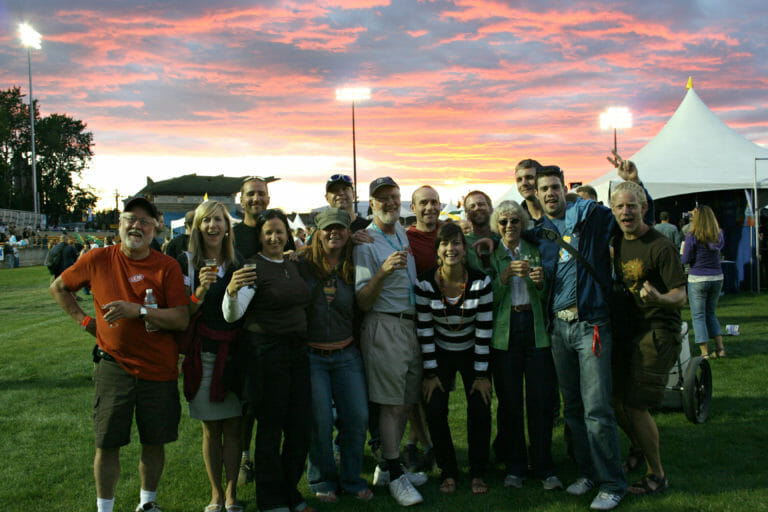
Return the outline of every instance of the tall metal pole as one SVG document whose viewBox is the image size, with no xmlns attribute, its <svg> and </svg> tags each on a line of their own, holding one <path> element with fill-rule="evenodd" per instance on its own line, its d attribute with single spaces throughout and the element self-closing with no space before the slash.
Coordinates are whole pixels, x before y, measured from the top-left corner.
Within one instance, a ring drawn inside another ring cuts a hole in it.
<svg viewBox="0 0 768 512">
<path fill-rule="evenodd" d="M 34 109 L 34 104 L 32 86 L 31 61 L 31 48 L 28 47 L 29 92 L 30 127 L 31 129 L 31 160 L 32 170 L 33 192 L 33 206 L 35 214 L 40 214 L 37 190 L 36 165 L 35 140 Z"/>
<path fill-rule="evenodd" d="M 355 103 L 352 99 L 352 126 L 353 148 L 353 177 L 354 185 L 353 189 L 354 195 L 354 210 L 356 215 L 359 215 L 358 206 L 357 182 L 356 163 L 356 147 L 355 124 Z"/>
<path fill-rule="evenodd" d="M 617 154 L 617 130 L 618 129 L 614 128 L 614 154 Z"/>
<path fill-rule="evenodd" d="M 759 233 L 760 219 L 760 209 L 757 182 L 757 161 L 768 161 L 768 158 L 758 157 L 754 157 L 753 194 L 753 211 L 755 219 L 755 233 L 754 237 L 755 243 L 756 278 L 757 286 L 757 293 L 761 293 L 760 272 L 761 262 Z"/>
</svg>

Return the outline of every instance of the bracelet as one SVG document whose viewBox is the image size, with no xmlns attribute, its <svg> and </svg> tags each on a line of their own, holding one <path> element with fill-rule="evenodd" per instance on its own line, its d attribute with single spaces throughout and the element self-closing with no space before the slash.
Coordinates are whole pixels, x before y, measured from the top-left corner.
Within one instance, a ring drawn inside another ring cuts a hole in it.
<svg viewBox="0 0 768 512">
<path fill-rule="evenodd" d="M 198 304 L 203 301 L 201 300 L 203 299 L 198 298 L 193 292 L 190 296 L 191 303 Z"/>
<path fill-rule="evenodd" d="M 80 323 L 81 328 L 85 330 L 89 324 L 93 319 L 91 316 L 87 315 L 85 315 L 83 319 Z"/>
</svg>

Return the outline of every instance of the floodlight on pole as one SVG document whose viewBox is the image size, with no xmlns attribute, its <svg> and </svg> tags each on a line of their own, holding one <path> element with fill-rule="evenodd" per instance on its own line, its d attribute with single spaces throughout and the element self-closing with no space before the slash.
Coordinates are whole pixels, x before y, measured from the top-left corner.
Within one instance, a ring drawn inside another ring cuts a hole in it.
<svg viewBox="0 0 768 512">
<path fill-rule="evenodd" d="M 349 87 L 347 88 L 341 88 L 336 90 L 336 99 L 339 101 L 347 101 L 351 102 L 352 110 L 352 128 L 353 150 L 353 163 L 354 207 L 355 215 L 359 214 L 358 207 L 357 181 L 356 164 L 356 148 L 355 125 L 355 101 L 361 101 L 370 99 L 371 95 L 371 88 L 359 87 Z"/>
<path fill-rule="evenodd" d="M 34 104 L 32 86 L 31 59 L 31 49 L 41 50 L 41 42 L 42 36 L 30 26 L 25 23 L 19 26 L 19 32 L 22 44 L 27 48 L 28 54 L 29 88 L 29 101 L 30 119 L 31 141 L 31 159 L 33 192 L 33 207 L 35 215 L 40 213 L 37 189 L 36 163 L 35 142 L 34 117 Z"/>
<path fill-rule="evenodd" d="M 617 130 L 630 128 L 632 125 L 632 115 L 627 107 L 610 107 L 604 112 L 600 114 L 600 126 L 601 130 L 608 130 L 613 129 L 614 133 L 614 152 L 617 152 Z"/>
</svg>

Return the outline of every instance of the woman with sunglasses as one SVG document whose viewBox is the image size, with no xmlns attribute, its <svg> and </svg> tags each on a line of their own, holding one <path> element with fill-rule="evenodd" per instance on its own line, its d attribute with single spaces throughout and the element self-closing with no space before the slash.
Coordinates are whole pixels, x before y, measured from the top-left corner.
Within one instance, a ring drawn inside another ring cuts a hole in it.
<svg viewBox="0 0 768 512">
<path fill-rule="evenodd" d="M 545 278 L 537 245 L 521 236 L 530 219 L 519 203 L 504 200 L 494 210 L 491 220 L 491 228 L 501 235 L 501 243 L 491 256 L 491 277 L 493 281 L 494 311 L 493 339 L 491 345 L 491 367 L 498 400 L 496 454 L 504 461 L 507 473 L 503 484 L 507 487 L 522 488 L 528 465 L 528 454 L 525 436 L 523 390 L 524 384 L 531 465 L 535 476 L 541 480 L 545 490 L 562 489 L 562 484 L 555 474 L 555 467 L 551 452 L 551 443 L 557 387 L 557 381 L 544 316 L 546 299 Z"/>
<path fill-rule="evenodd" d="M 336 503 L 338 491 L 353 495 L 364 501 L 370 500 L 374 495 L 361 475 L 367 427 L 368 410 L 365 375 L 360 351 L 354 341 L 355 299 L 354 285 L 355 279 L 349 214 L 343 209 L 329 208 L 316 215 L 315 222 L 317 229 L 308 245 L 300 253 L 300 271 L 312 292 L 312 303 L 308 311 L 308 348 L 312 389 L 312 432 L 307 473 L 309 486 L 319 500 L 326 503 Z M 340 473 L 335 461 L 333 442 L 334 419 L 333 408 L 335 402 L 338 417 L 335 421 L 339 431 L 340 459 Z"/>
<path fill-rule="evenodd" d="M 307 321 L 305 310 L 309 303 L 311 291 L 300 275 L 296 264 L 284 256 L 284 251 L 295 249 L 287 218 L 281 210 L 269 209 L 258 215 L 255 227 L 259 237 L 256 243 L 257 253 L 246 261 L 244 267 L 233 274 L 223 301 L 224 318 L 231 322 L 243 319 L 242 339 L 245 345 L 245 399 L 254 410 L 258 424 L 254 447 L 254 478 L 256 486 L 258 509 L 263 510 L 284 509 L 312 511 L 296 488 L 304 469 L 310 438 L 310 383 L 306 341 Z"/>
<path fill-rule="evenodd" d="M 241 403 L 232 390 L 237 379 L 232 379 L 234 370 L 232 344 L 236 340 L 239 324 L 229 323 L 223 318 L 221 304 L 228 282 L 239 259 L 234 249 L 231 219 L 224 205 L 216 201 L 205 201 L 195 209 L 188 249 L 177 258 L 181 266 L 190 300 L 189 307 L 190 314 L 200 313 L 191 345 L 182 364 L 184 379 L 184 393 L 189 403 L 190 416 L 203 422 L 203 458 L 211 486 L 211 502 L 204 510 L 210 512 L 221 512 L 223 503 L 227 512 L 239 512 L 243 510 L 237 503 L 236 490 L 240 444 Z M 226 476 L 226 489 L 222 488 L 222 466 Z"/>
<path fill-rule="evenodd" d="M 453 389 L 457 371 L 462 375 L 467 404 L 468 440 L 471 481 L 471 489 L 474 494 L 485 494 L 489 489 L 482 476 L 488 464 L 491 423 L 491 387 L 488 368 L 489 346 L 493 322 L 492 313 L 493 298 L 490 279 L 483 273 L 467 267 L 465 260 L 467 249 L 462 227 L 452 223 L 447 223 L 439 228 L 435 242 L 438 266 L 422 274 L 416 286 L 417 335 L 421 344 L 423 363 L 423 395 L 427 420 L 437 464 L 442 473 L 440 491 L 447 494 L 455 492 L 459 475 L 457 461 L 448 421 L 449 392 Z"/>
</svg>

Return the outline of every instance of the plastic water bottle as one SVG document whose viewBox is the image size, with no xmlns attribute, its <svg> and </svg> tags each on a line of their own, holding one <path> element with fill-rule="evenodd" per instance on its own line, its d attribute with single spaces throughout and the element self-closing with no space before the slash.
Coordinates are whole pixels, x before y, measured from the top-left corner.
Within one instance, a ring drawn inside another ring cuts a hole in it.
<svg viewBox="0 0 768 512">
<path fill-rule="evenodd" d="M 145 293 L 145 297 L 144 306 L 148 309 L 150 308 L 157 309 L 158 305 L 152 289 L 146 289 Z M 154 332 L 160 330 L 147 320 L 145 320 L 145 327 L 147 332 Z"/>
</svg>

